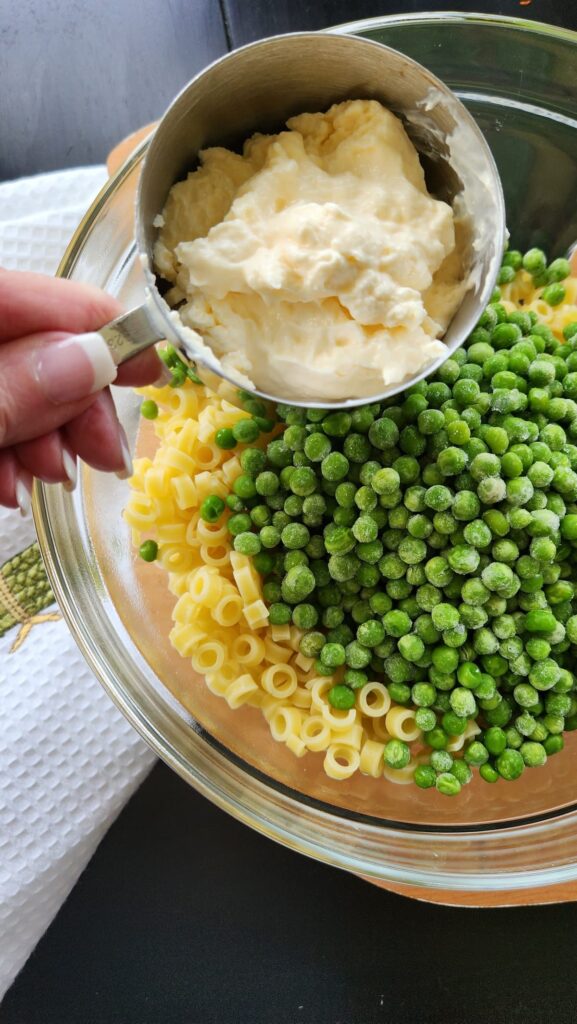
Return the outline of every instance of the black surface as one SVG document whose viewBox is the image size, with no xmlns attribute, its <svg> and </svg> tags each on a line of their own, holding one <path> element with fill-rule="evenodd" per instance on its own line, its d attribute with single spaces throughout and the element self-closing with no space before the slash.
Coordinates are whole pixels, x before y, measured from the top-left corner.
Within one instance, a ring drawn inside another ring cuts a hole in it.
<svg viewBox="0 0 577 1024">
<path fill-rule="evenodd" d="M 472 911 L 431 906 L 383 892 L 362 881 L 289 852 L 235 822 L 194 793 L 165 767 L 159 765 L 119 818 L 6 999 L 1 1014 L 2 1024 L 238 1024 L 533 1024 L 574 1024 L 577 989 L 575 966 L 576 906 Z"/>
<path fill-rule="evenodd" d="M 577 1019 L 577 975 L 575 969 L 576 906 L 479 911 L 446 909 L 405 900 L 286 851 L 226 817 L 159 765 L 111 829 L 84 875 L 7 996 L 0 1011 L 1 1024 L 374 1024 L 573 1024 Z M 157 116 L 189 75 L 226 48 L 272 32 L 313 28 L 377 14 L 456 7 L 532 17 L 577 28 L 575 0 L 533 0 L 533 4 L 474 2 L 449 5 L 421 2 L 222 0 L 224 17 L 216 0 L 25 0 L 0 0 L 0 179 L 51 168 L 99 161 L 120 136 Z"/>
</svg>

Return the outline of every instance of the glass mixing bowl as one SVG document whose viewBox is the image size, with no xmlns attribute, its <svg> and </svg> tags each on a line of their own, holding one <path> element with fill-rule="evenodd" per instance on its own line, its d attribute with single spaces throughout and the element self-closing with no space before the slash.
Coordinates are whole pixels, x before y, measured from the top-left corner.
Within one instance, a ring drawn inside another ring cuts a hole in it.
<svg viewBox="0 0 577 1024">
<path fill-rule="evenodd" d="M 191 784 L 224 809 L 261 832 L 301 852 L 385 884 L 401 885 L 418 894 L 442 890 L 449 901 L 460 893 L 485 894 L 533 890 L 577 879 L 577 738 L 572 734 L 564 752 L 551 760 L 545 769 L 527 772 L 520 781 L 489 786 L 477 779 L 454 801 L 432 792 L 362 777 L 339 783 L 325 777 L 319 754 L 297 759 L 271 738 L 266 722 L 254 708 L 231 712 L 225 702 L 213 696 L 169 645 L 171 598 L 158 571 L 135 558 L 121 512 L 127 496 L 127 484 L 85 468 L 78 490 L 72 496 L 59 487 L 39 486 L 35 496 L 35 518 L 44 559 L 59 604 L 85 657 L 115 702 L 158 754 Z M 553 257 L 568 250 L 577 234 L 577 33 L 508 18 L 441 13 L 380 19 L 348 25 L 338 31 L 356 32 L 395 47 L 424 64 L 452 87 L 475 115 L 493 150 L 504 183 L 510 232 L 516 247 L 543 246 Z M 141 300 L 143 281 L 132 237 L 135 186 L 145 149 L 144 143 L 106 186 L 75 235 L 59 270 L 65 276 L 92 283 L 117 294 L 128 308 Z M 121 390 L 115 398 L 130 441 L 134 444 L 138 423 L 138 399 Z"/>
</svg>

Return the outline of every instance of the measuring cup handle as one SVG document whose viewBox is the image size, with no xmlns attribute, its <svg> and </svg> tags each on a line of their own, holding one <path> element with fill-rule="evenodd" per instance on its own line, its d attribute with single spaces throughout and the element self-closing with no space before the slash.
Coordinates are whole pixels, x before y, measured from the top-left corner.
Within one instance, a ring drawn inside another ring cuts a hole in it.
<svg viewBox="0 0 577 1024">
<path fill-rule="evenodd" d="M 166 335 L 155 322 L 147 305 L 145 304 L 133 309 L 102 327 L 99 332 L 104 339 L 110 350 L 116 365 L 122 364 L 156 343 L 165 339 Z"/>
</svg>

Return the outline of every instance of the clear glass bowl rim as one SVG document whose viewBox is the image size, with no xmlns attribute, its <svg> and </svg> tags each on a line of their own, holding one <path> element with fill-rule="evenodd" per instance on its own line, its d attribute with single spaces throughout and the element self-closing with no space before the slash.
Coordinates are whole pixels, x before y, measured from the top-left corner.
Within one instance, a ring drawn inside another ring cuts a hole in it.
<svg viewBox="0 0 577 1024">
<path fill-rule="evenodd" d="M 426 888 L 478 893 L 533 889 L 577 880 L 577 811 L 569 810 L 537 821 L 481 830 L 452 831 L 355 822 L 318 808 L 254 777 L 232 758 L 192 731 L 187 758 L 174 747 L 116 676 L 100 643 L 86 630 L 75 605 L 73 589 L 61 563 L 51 525 L 50 492 L 41 484 L 35 485 L 33 509 L 38 538 L 49 578 L 63 615 L 83 655 L 111 698 L 149 745 L 172 769 L 218 806 L 251 827 L 290 848 L 324 862 L 379 881 Z M 560 38 L 577 47 L 577 32 L 544 23 L 500 15 L 441 11 L 428 13 L 403 14 L 352 21 L 325 30 L 340 33 L 361 33 L 393 25 L 450 22 L 493 24 L 510 29 Z M 148 144 L 145 139 L 102 189 L 73 236 L 58 268 L 58 276 L 68 277 L 102 209 L 140 162 Z"/>
</svg>

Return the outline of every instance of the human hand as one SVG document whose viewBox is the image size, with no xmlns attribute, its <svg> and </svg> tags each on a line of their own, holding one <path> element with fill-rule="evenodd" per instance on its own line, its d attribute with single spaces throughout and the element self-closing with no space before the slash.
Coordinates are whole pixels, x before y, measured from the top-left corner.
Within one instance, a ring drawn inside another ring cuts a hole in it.
<svg viewBox="0 0 577 1024">
<path fill-rule="evenodd" d="M 75 485 L 77 456 L 97 469 L 112 471 L 123 477 L 131 474 L 131 463 L 126 437 L 118 421 L 108 384 L 139 386 L 152 383 L 162 375 L 162 365 L 153 348 L 117 368 L 102 337 L 94 332 L 123 311 L 115 298 L 87 285 L 32 273 L 0 270 L 0 504 L 28 512 L 33 477 L 49 483 L 63 482 L 69 489 Z"/>
</svg>

